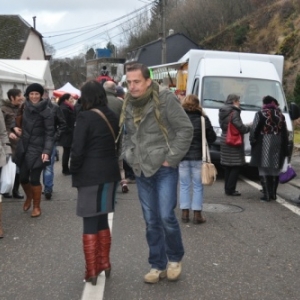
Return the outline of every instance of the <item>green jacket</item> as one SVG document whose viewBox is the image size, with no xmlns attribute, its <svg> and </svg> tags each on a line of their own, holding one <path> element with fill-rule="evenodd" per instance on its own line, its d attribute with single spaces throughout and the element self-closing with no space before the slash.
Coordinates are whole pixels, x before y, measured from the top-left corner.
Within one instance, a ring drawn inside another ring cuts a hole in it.
<svg viewBox="0 0 300 300">
<path fill-rule="evenodd" d="M 164 161 L 168 162 L 170 166 L 176 168 L 181 160 L 187 152 L 193 137 L 193 127 L 188 117 L 176 96 L 170 90 L 164 90 L 159 93 L 160 104 L 160 108 L 163 124 L 167 130 L 168 134 L 168 144 L 155 118 L 154 111 L 154 101 L 149 101 L 144 109 L 145 113 L 138 127 L 133 124 L 132 105 L 129 103 L 126 109 L 125 128 L 125 160 L 133 169 L 134 173 L 139 177 L 142 171 L 147 178 L 154 175 L 161 166 Z"/>
</svg>

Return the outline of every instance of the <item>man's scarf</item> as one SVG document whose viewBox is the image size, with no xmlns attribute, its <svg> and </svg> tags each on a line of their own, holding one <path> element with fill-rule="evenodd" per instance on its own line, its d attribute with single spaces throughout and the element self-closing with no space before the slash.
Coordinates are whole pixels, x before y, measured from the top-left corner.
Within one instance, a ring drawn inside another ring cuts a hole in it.
<svg viewBox="0 0 300 300">
<path fill-rule="evenodd" d="M 170 147 L 168 141 L 168 133 L 166 128 L 163 123 L 160 110 L 159 90 L 159 86 L 154 80 L 147 90 L 145 94 L 138 98 L 133 98 L 129 92 L 127 94 L 124 100 L 122 111 L 120 117 L 120 123 L 119 121 L 120 130 L 119 134 L 117 138 L 117 141 L 122 131 L 125 121 L 126 113 L 126 109 L 129 102 L 133 108 L 133 114 L 134 126 L 138 127 L 145 113 L 144 109 L 145 109 L 147 103 L 153 100 L 154 104 L 154 110 L 155 118 L 158 124 L 158 125 L 164 136 L 168 146 L 170 150 Z"/>
</svg>

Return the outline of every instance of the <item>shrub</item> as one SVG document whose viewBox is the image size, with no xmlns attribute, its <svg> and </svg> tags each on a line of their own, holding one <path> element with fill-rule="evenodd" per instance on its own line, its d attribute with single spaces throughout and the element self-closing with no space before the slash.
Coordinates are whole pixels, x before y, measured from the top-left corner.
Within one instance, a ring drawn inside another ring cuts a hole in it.
<svg viewBox="0 0 300 300">
<path fill-rule="evenodd" d="M 247 39 L 247 35 L 249 30 L 249 25 L 239 25 L 241 26 L 237 26 L 235 30 L 235 34 L 234 39 L 235 43 L 237 46 L 241 46 Z"/>
</svg>

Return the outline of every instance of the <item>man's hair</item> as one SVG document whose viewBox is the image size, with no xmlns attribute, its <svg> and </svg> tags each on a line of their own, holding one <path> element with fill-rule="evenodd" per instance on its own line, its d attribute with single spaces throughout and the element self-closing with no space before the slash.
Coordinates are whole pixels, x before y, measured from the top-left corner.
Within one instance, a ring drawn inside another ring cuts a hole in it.
<svg viewBox="0 0 300 300">
<path fill-rule="evenodd" d="M 131 64 L 127 66 L 126 71 L 126 72 L 137 71 L 135 70 L 140 70 L 142 74 L 145 79 L 149 79 L 150 77 L 150 71 L 146 65 L 138 63 L 133 63 L 135 64 Z"/>
<path fill-rule="evenodd" d="M 116 86 L 115 82 L 108 80 L 103 83 L 103 88 L 106 90 L 115 90 L 116 92 Z"/>
<path fill-rule="evenodd" d="M 22 93 L 20 89 L 10 89 L 9 91 L 8 89 L 7 95 L 9 100 L 11 101 L 11 97 L 15 98 L 16 97 Z"/>
<path fill-rule="evenodd" d="M 87 81 L 81 88 L 81 101 L 82 107 L 84 110 L 88 110 L 97 106 L 106 106 L 107 104 L 107 99 L 105 90 L 102 85 L 102 84 L 95 80 L 90 80 L 92 81 Z"/>
</svg>

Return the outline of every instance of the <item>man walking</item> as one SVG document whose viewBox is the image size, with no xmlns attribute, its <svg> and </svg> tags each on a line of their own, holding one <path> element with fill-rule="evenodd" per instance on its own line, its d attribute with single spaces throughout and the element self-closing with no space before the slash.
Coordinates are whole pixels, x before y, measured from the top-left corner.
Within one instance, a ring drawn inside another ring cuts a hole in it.
<svg viewBox="0 0 300 300">
<path fill-rule="evenodd" d="M 184 255 L 184 251 L 179 224 L 174 211 L 177 201 L 178 164 L 188 150 L 193 136 L 193 127 L 176 96 L 169 90 L 159 91 L 159 86 L 151 80 L 149 68 L 142 64 L 134 64 L 127 67 L 126 75 L 128 87 L 128 92 L 125 98 L 120 121 L 121 129 L 124 123 L 126 129 L 125 142 L 125 159 L 131 166 L 135 174 L 139 197 L 146 225 L 146 236 L 149 249 L 149 262 L 152 270 L 144 276 L 144 281 L 148 283 L 154 283 L 167 276 L 170 281 L 174 281 L 178 279 L 181 273 L 181 261 Z"/>
<path fill-rule="evenodd" d="M 108 106 L 117 116 L 119 119 L 122 109 L 123 101 L 117 97 L 117 85 L 112 81 L 108 81 L 104 82 L 103 87 L 105 89 L 107 97 L 108 102 Z M 127 181 L 125 177 L 125 173 L 123 165 L 123 159 L 120 154 L 118 164 L 119 162 L 119 166 L 121 178 L 121 182 L 120 182 L 122 193 L 126 193 L 129 192 Z M 122 140 L 121 138 L 119 146 L 122 151 Z"/>
</svg>

